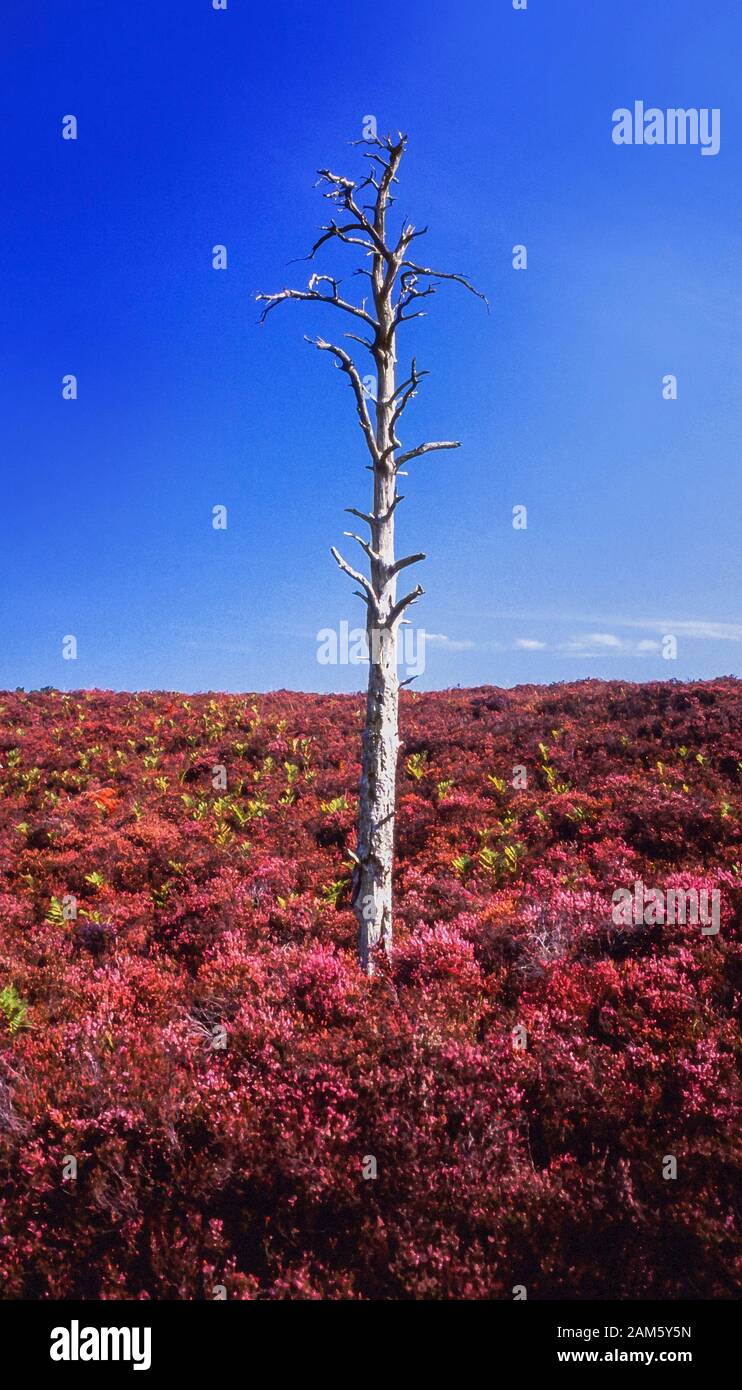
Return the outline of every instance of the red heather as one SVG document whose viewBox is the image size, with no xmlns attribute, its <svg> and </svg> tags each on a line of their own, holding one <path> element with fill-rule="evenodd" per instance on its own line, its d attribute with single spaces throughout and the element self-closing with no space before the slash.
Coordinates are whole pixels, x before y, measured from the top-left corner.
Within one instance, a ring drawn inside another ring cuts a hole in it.
<svg viewBox="0 0 742 1390">
<path fill-rule="evenodd" d="M 728 1298 L 740 1284 L 740 992 L 742 988 L 742 719 L 739 681 L 703 683 L 600 683 L 403 695 L 397 826 L 396 946 L 392 970 L 368 981 L 356 962 L 356 923 L 349 904 L 362 708 L 361 697 L 18 693 L 0 695 L 0 1285 L 6 1298 L 211 1298 L 218 1284 L 233 1298 L 507 1298 L 523 1283 L 530 1298 Z M 611 894 L 635 883 L 721 892 L 721 931 L 708 937 L 695 925 L 616 927 Z M 662 1178 L 664 1156 L 676 1156 L 678 1179 Z M 512 787 L 515 767 L 527 768 L 527 786 Z M 77 1178 L 63 1178 L 66 1157 L 77 1159 Z M 211 782 L 217 766 L 228 771 L 225 790 Z"/>
</svg>

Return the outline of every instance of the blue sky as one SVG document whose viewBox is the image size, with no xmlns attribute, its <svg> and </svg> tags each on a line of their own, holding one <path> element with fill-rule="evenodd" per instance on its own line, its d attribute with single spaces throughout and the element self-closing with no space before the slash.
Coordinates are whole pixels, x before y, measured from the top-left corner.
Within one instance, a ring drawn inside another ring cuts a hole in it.
<svg viewBox="0 0 742 1390">
<path fill-rule="evenodd" d="M 431 634 L 419 688 L 618 677 L 636 680 L 742 674 L 742 614 L 740 610 L 742 213 L 739 2 L 532 0 L 521 13 L 507 0 L 310 5 L 289 0 L 231 0 L 217 13 L 209 0 L 138 0 L 119 6 L 86 0 L 7 0 L 3 24 L 3 201 L 0 259 L 4 292 L 0 687 L 355 690 L 365 682 L 362 667 L 318 665 L 318 630 L 362 623 L 361 605 L 328 554 L 348 524 L 343 508 L 366 504 L 370 477 L 346 382 L 302 337 L 334 329 L 332 310 L 286 304 L 258 328 L 254 292 L 305 283 L 307 267 L 286 264 L 307 251 L 328 208 L 313 185 L 318 166 L 354 174 L 363 116 L 409 135 L 398 209 L 431 231 L 418 246 L 429 264 L 470 274 L 490 298 L 490 313 L 461 289 L 444 287 L 400 344 L 401 366 L 413 352 L 430 374 L 408 414 L 404 442 L 455 437 L 464 447 L 413 462 L 399 514 L 400 548 L 427 551 L 413 624 Z M 696 147 L 616 147 L 611 112 L 639 100 L 657 107 L 721 108 L 721 152 L 709 158 Z M 512 270 L 513 245 L 528 246 L 528 271 Z M 662 400 L 662 376 L 677 374 L 678 400 Z M 211 247 L 228 246 L 228 270 L 212 269 Z M 78 116 L 78 140 L 60 138 L 64 115 Z M 62 400 L 64 374 L 78 376 L 78 400 Z M 227 531 L 212 529 L 213 505 L 228 506 Z M 528 529 L 513 530 L 512 507 L 528 506 Z M 77 637 L 78 660 L 62 660 L 62 637 Z M 663 635 L 677 637 L 677 660 L 661 657 Z"/>
</svg>

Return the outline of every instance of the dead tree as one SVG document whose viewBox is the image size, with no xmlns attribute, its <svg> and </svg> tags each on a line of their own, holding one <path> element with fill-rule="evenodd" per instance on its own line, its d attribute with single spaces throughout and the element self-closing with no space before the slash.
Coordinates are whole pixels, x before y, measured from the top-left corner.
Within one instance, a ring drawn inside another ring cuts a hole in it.
<svg viewBox="0 0 742 1390">
<path fill-rule="evenodd" d="M 358 586 L 356 591 L 366 605 L 369 675 L 362 759 L 358 831 L 352 901 L 359 928 L 359 950 L 362 967 L 371 975 L 379 952 L 392 952 L 392 889 L 399 694 L 396 653 L 397 632 L 407 610 L 424 593 L 419 583 L 397 598 L 397 577 L 426 556 L 421 553 L 395 558 L 395 512 L 402 499 L 396 481 L 408 463 L 429 452 L 459 448 L 459 441 L 425 442 L 403 451 L 398 435 L 401 418 L 426 373 L 418 370 L 414 357 L 407 378 L 396 384 L 397 335 L 401 325 L 424 315 L 420 303 L 434 294 L 440 280 L 454 281 L 484 299 L 464 275 L 432 270 L 413 259 L 413 243 L 427 231 L 404 221 L 396 238 L 390 237 L 387 222 L 407 137 L 400 134 L 395 142 L 388 137 L 357 141 L 371 167 L 359 183 L 325 169 L 319 170 L 319 185 L 336 211 L 305 259 L 310 261 L 325 244 L 335 241 L 361 249 L 369 264 L 353 271 L 370 280 L 370 295 L 355 303 L 342 296 L 338 278 L 313 273 L 305 289 L 287 289 L 256 296 L 265 303 L 260 322 L 283 301 L 297 300 L 333 306 L 341 315 L 354 318 L 357 331 L 344 334 L 369 352 L 375 368 L 376 391 L 367 391 L 360 372 L 346 349 L 319 337 L 306 339 L 322 351 L 330 353 L 349 380 L 373 475 L 373 502 L 369 511 L 345 509 L 369 528 L 368 540 L 350 531 L 345 534 L 357 542 L 370 563 L 368 577 L 331 548 L 334 559 Z"/>
</svg>

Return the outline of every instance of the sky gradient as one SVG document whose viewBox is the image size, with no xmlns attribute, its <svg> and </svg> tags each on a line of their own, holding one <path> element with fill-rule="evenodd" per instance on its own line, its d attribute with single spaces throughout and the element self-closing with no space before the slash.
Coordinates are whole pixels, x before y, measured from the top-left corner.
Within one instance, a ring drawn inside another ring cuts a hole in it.
<svg viewBox="0 0 742 1390">
<path fill-rule="evenodd" d="M 0 263 L 4 292 L 0 687 L 355 690 L 366 683 L 363 667 L 319 664 L 317 632 L 363 621 L 362 605 L 328 554 L 370 492 L 365 452 L 346 381 L 302 335 L 339 332 L 332 310 L 289 303 L 259 327 L 255 291 L 305 285 L 308 267 L 287 262 L 306 253 L 327 213 L 313 171 L 324 165 L 353 176 L 363 163 L 350 145 L 371 113 L 381 129 L 409 134 L 397 209 L 430 230 L 417 249 L 428 264 L 469 274 L 490 299 L 490 312 L 458 287 L 444 287 L 399 342 L 401 369 L 413 353 L 430 374 L 406 415 L 403 442 L 457 437 L 463 448 L 412 462 L 399 514 L 399 552 L 425 550 L 424 597 L 409 616 L 430 634 L 419 688 L 603 678 L 641 680 L 742 675 L 742 614 L 740 610 L 742 227 L 740 54 L 742 15 L 738 2 L 533 0 L 522 13 L 509 1 L 312 6 L 290 0 L 230 0 L 224 13 L 205 0 L 139 0 L 121 7 L 82 0 L 7 0 L 3 22 L 4 186 Z M 640 99 L 649 107 L 720 107 L 721 150 L 710 158 L 697 147 L 614 146 L 611 113 Z M 528 271 L 512 269 L 513 245 L 528 246 Z M 64 374 L 78 376 L 78 400 L 62 400 Z M 77 115 L 78 140 L 62 140 L 62 117 Z M 664 374 L 677 374 L 678 400 L 662 399 Z M 212 269 L 213 245 L 227 245 L 227 271 Z M 513 530 L 512 508 L 528 506 L 528 529 Z M 213 530 L 212 507 L 228 507 L 228 529 Z M 62 659 L 62 638 L 76 636 L 78 660 Z M 662 658 L 664 635 L 677 637 L 677 660 Z M 339 263 L 331 250 L 314 267 L 329 272 Z"/>
</svg>

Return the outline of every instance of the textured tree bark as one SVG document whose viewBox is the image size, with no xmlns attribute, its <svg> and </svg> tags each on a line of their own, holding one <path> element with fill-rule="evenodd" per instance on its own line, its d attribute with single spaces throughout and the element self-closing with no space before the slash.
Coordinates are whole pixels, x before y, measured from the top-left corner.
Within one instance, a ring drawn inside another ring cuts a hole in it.
<svg viewBox="0 0 742 1390">
<path fill-rule="evenodd" d="M 425 442 L 401 454 L 396 428 L 422 377 L 413 358 L 409 379 L 396 386 L 396 335 L 400 324 L 423 315 L 415 302 L 434 294 L 439 280 L 452 280 L 479 294 L 464 275 L 435 271 L 410 259 L 409 250 L 415 238 L 425 233 L 404 222 L 396 243 L 389 241 L 386 223 L 407 138 L 400 134 L 396 143 L 389 136 L 361 142 L 372 168 L 360 184 L 323 169 L 319 181 L 329 187 L 325 194 L 347 217 L 342 226 L 332 218 L 311 250 L 308 260 L 330 239 L 362 248 L 372 267 L 355 271 L 371 280 L 374 312 L 339 295 L 339 282 L 330 275 L 312 275 L 305 290 L 291 289 L 256 296 L 267 303 L 260 322 L 280 303 L 289 300 L 320 302 L 353 317 L 370 330 L 371 337 L 346 334 L 370 353 L 374 363 L 377 388 L 374 422 L 360 373 L 345 349 L 319 338 L 311 340 L 318 349 L 329 352 L 349 378 L 373 473 L 373 506 L 370 512 L 346 509 L 369 526 L 370 541 L 346 531 L 359 544 L 370 562 L 370 579 L 354 568 L 332 547 L 335 562 L 360 586 L 356 591 L 366 604 L 369 670 L 352 903 L 359 930 L 359 958 L 366 973 L 373 974 L 380 959 L 391 954 L 393 931 L 392 892 L 397 764 L 399 688 L 396 653 L 398 627 L 407 609 L 424 592 L 418 584 L 399 601 L 395 591 L 399 572 L 426 557 L 422 553 L 395 558 L 395 512 L 402 499 L 396 488 L 401 467 L 431 450 L 459 448 L 458 441 Z M 359 204 L 358 193 L 372 188 L 372 204 Z"/>
<path fill-rule="evenodd" d="M 395 335 L 389 297 L 384 298 L 383 271 L 378 271 L 379 294 L 374 270 L 375 302 L 382 334 L 377 363 L 376 441 L 380 460 L 374 467 L 374 495 L 372 532 L 371 582 L 379 600 L 377 613 L 368 605 L 367 629 L 369 653 L 369 674 L 362 761 L 354 909 L 359 930 L 359 954 L 362 967 L 371 975 L 380 952 L 391 956 L 393 933 L 392 896 L 397 763 L 399 747 L 398 721 L 399 687 L 396 654 L 396 623 L 391 620 L 396 594 L 394 528 L 396 478 L 391 420 L 395 388 Z"/>
</svg>

